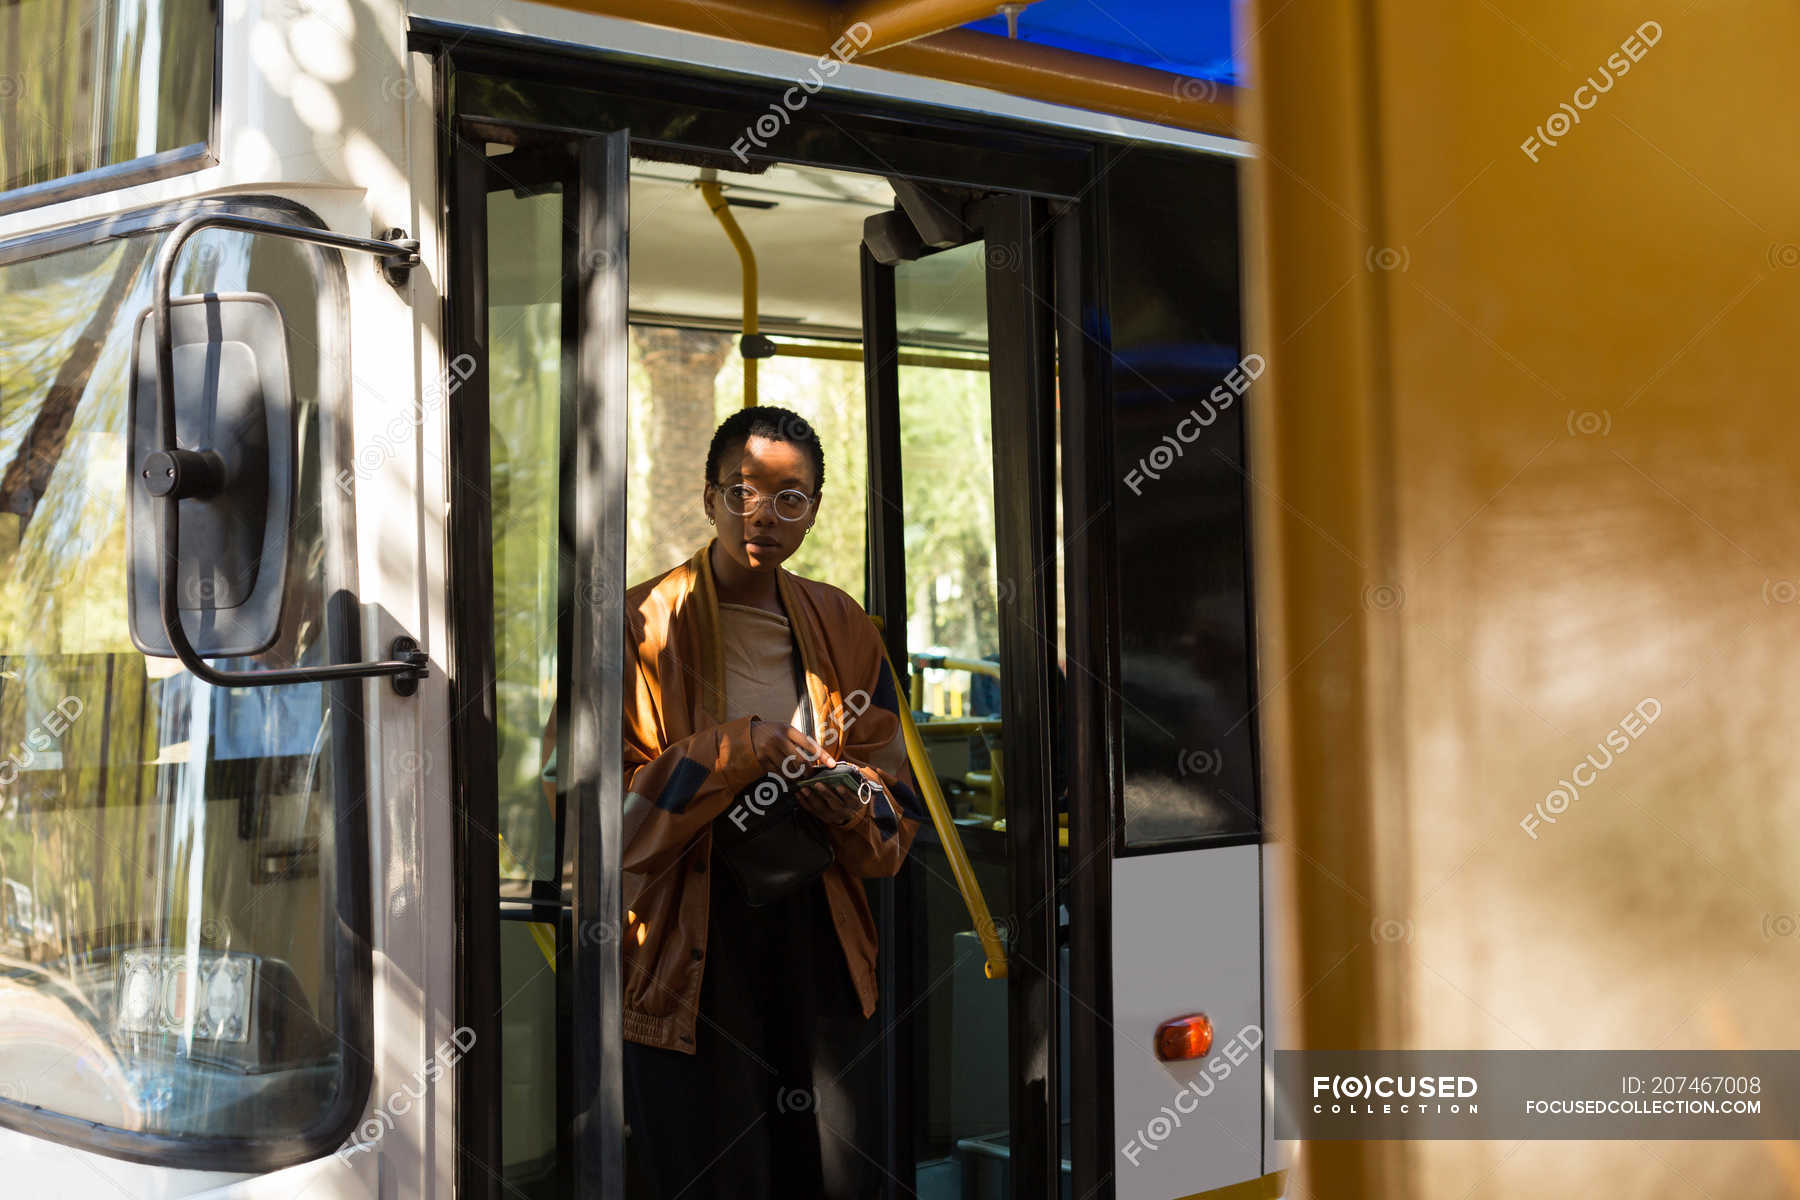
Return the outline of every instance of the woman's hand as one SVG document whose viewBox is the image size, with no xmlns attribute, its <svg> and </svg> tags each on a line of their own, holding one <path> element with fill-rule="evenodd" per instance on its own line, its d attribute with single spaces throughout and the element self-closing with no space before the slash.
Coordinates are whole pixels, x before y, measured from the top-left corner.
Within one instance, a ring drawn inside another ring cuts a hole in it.
<svg viewBox="0 0 1800 1200">
<path fill-rule="evenodd" d="M 807 781 L 803 776 L 817 770 L 823 770 L 837 765 L 837 760 L 813 739 L 797 728 L 779 723 L 758 720 L 752 723 L 750 733 L 752 747 L 760 762 L 787 786 L 794 788 L 797 800 L 809 811 L 831 824 L 842 825 L 853 819 L 862 805 L 857 789 L 842 783 Z"/>
<path fill-rule="evenodd" d="M 811 770 L 833 766 L 837 761 L 802 730 L 777 722 L 757 720 L 750 724 L 750 737 L 752 749 L 759 761 L 784 781 L 791 781 Z"/>
<path fill-rule="evenodd" d="M 802 780 L 797 787 L 796 796 L 801 805 L 830 824 L 845 825 L 854 819 L 864 805 L 856 788 L 837 781 L 813 782 Z"/>
</svg>

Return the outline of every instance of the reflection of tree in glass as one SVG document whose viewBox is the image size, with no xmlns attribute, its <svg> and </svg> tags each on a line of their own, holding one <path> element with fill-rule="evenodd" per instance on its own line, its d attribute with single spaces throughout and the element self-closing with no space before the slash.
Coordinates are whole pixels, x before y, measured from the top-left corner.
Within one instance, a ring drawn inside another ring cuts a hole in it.
<svg viewBox="0 0 1800 1200">
<path fill-rule="evenodd" d="M 65 633 L 89 650 L 91 633 L 107 630 L 99 640 L 126 647 L 117 593 L 93 581 L 124 578 L 123 512 L 116 493 L 124 474 L 123 443 L 131 319 L 148 299 L 149 272 L 144 269 L 154 238 L 139 238 L 71 255 L 76 270 L 37 287 L 28 262 L 0 272 L 0 390 L 9 398 L 0 447 L 5 456 L 0 485 L 0 549 L 6 569 L 0 580 L 8 615 L 0 615 L 0 647 L 24 642 L 25 629 L 8 627 L 25 621 L 35 646 L 63 645 Z M 102 452 L 115 472 L 101 488 L 89 481 Z M 35 351 L 42 344 L 59 345 L 55 358 Z"/>
<path fill-rule="evenodd" d="M 560 302 L 552 301 L 494 310 L 490 373 L 490 456 L 498 745 L 500 868 L 503 878 L 556 878 L 553 815 L 547 807 L 539 779 L 542 733 L 555 705 L 559 572 L 572 565 L 572 559 L 559 560 L 559 552 L 573 553 L 559 535 L 559 487 L 562 319 Z"/>
<path fill-rule="evenodd" d="M 649 420 L 632 424 L 635 432 L 646 442 L 646 471 L 642 489 L 631 496 L 646 537 L 643 556 L 632 561 L 672 565 L 686 558 L 711 535 L 699 501 L 706 453 L 715 423 L 717 377 L 726 365 L 741 371 L 733 337 L 720 332 L 655 326 L 632 327 L 632 354 L 646 376 Z"/>
<path fill-rule="evenodd" d="M 211 113 L 213 5 L 204 0 L 130 0 L 104 5 L 95 0 L 17 0 L 0 7 L 0 79 L 10 80 L 12 93 L 0 105 L 0 191 L 26 186 L 206 140 Z"/>
<path fill-rule="evenodd" d="M 68 695 L 102 707 L 110 690 L 116 724 L 128 731 L 143 703 L 142 672 L 118 671 L 97 641 L 123 643 L 122 590 L 93 582 L 123 578 L 123 537 L 117 494 L 125 473 L 122 455 L 93 498 L 90 430 L 122 429 L 125 337 L 117 331 L 153 239 L 110 243 L 0 269 L 0 732 L 0 753 L 9 763 L 0 836 L 0 873 L 29 894 L 18 950 L 31 959 L 68 954 L 76 934 L 110 920 L 102 899 L 127 897 L 133 873 L 129 857 L 100 842 L 86 805 L 132 805 L 138 772 L 108 769 L 108 758 L 136 763 L 140 748 L 126 735 L 111 753 L 103 741 L 111 726 L 94 716 L 48 735 L 43 717 Z"/>
<path fill-rule="evenodd" d="M 0 268 L 0 596 L 0 731 L 0 751 L 22 761 L 0 838 L 1 870 L 29 890 L 39 923 L 31 955 L 68 957 L 106 929 L 115 933 L 150 911 L 139 855 L 144 788 L 155 770 L 138 765 L 159 755 L 155 694 L 126 634 L 124 509 L 126 386 L 132 328 L 149 299 L 149 255 L 158 239 L 144 236 Z M 68 696 L 81 701 L 81 717 L 43 744 L 43 718 Z M 176 290 L 210 282 L 182 280 Z"/>
<path fill-rule="evenodd" d="M 985 373 L 917 367 L 902 367 L 900 373 L 902 459 L 910 644 L 917 648 L 932 646 L 957 655 L 981 657 L 998 650 L 998 629 L 995 582 L 991 410 Z"/>
</svg>

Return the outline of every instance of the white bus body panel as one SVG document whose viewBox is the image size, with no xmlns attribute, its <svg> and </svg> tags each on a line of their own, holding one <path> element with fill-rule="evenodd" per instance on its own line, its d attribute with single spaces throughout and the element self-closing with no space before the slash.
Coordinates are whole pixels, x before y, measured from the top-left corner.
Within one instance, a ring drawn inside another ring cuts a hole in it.
<svg viewBox="0 0 1800 1200">
<path fill-rule="evenodd" d="M 97 1196 L 118 1196 L 158 1200 L 184 1197 L 247 1177 L 213 1172 L 175 1170 L 124 1161 L 42 1140 L 8 1129 L 0 1128 L 0 1176 L 5 1194 L 41 1200 L 92 1200 Z"/>
<path fill-rule="evenodd" d="M 311 1200 L 449 1196 L 455 1183 L 453 1071 L 447 1071 L 416 1101 L 399 1088 L 418 1091 L 421 1068 L 453 1035 L 455 916 L 448 729 L 445 512 L 448 419 L 440 319 L 445 253 L 437 223 L 436 132 L 430 57 L 404 54 L 404 14 L 399 7 L 355 11 L 335 0 L 273 1 L 226 7 L 218 166 L 0 217 L 0 240 L 91 218 L 204 195 L 274 193 L 304 204 L 335 232 L 366 236 L 395 225 L 421 240 L 422 266 L 404 290 L 387 284 L 368 255 L 344 254 L 350 316 L 352 478 L 322 478 L 321 487 L 354 490 L 364 659 L 384 658 L 395 634 L 413 633 L 431 656 L 430 675 L 413 698 L 399 699 L 384 680 L 364 685 L 371 883 L 374 1079 L 361 1136 L 373 1146 L 260 1176 L 175 1169 L 129 1162 L 0 1129 L 0 1192 L 25 1196 L 250 1197 L 306 1195 Z"/>
<path fill-rule="evenodd" d="M 1292 1168 L 1297 1142 L 1275 1140 L 1274 1053 L 1278 1048 L 1288 1048 L 1287 1031 L 1277 1006 L 1277 997 L 1283 994 L 1278 975 L 1281 947 L 1276 931 L 1286 928 L 1280 920 L 1286 910 L 1285 889 L 1291 878 L 1293 854 L 1279 843 L 1265 843 L 1259 847 L 1262 865 L 1263 939 L 1263 1019 L 1264 1038 L 1263 1105 L 1264 1117 L 1263 1170 L 1265 1174 Z"/>
<path fill-rule="evenodd" d="M 333 1155 L 278 1172 L 258 1176 L 206 1171 L 180 1170 L 125 1161 L 0 1128 L 0 1178 L 4 1178 L 4 1194 L 40 1200 L 96 1200 L 107 1197 L 128 1197 L 134 1200 L 272 1200 L 304 1195 L 310 1200 L 362 1200 L 375 1196 L 378 1165 L 373 1155 L 354 1155 L 346 1163 Z"/>
<path fill-rule="evenodd" d="M 1260 846 L 1250 844 L 1118 858 L 1113 864 L 1114 1122 L 1116 1139 L 1115 1174 L 1117 1200 L 1169 1200 L 1257 1178 L 1263 1173 L 1262 985 Z M 1215 1029 L 1213 1050 L 1203 1060 L 1163 1063 L 1154 1055 L 1154 1031 L 1163 1021 L 1197 1012 L 1206 1013 Z"/>
</svg>

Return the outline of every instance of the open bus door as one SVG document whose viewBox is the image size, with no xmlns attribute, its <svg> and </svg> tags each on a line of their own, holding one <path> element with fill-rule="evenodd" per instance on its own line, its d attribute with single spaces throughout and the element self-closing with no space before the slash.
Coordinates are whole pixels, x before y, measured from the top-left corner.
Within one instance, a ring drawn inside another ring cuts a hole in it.
<svg viewBox="0 0 1800 1200">
<path fill-rule="evenodd" d="M 624 1179 L 619 960 L 620 681 L 623 633 L 626 409 L 627 135 L 580 134 L 463 121 L 452 135 L 453 354 L 470 372 L 455 396 L 453 536 L 458 619 L 454 669 L 459 800 L 458 855 L 466 915 L 459 948 L 459 1008 L 479 1036 L 458 1077 L 459 1194 L 622 1196 Z"/>
<path fill-rule="evenodd" d="M 893 1028 L 886 1042 L 893 1107 L 890 1134 L 896 1192 L 973 1197 L 1069 1195 L 1067 1057 L 1067 923 L 1058 892 L 1058 811 L 1066 812 L 1060 707 L 1055 368 L 1048 203 L 1018 194 L 976 195 L 899 180 L 895 211 L 869 218 L 864 241 L 863 277 L 870 486 L 868 596 L 895 662 L 907 664 L 918 732 L 915 774 L 949 816 L 920 831 L 907 865 L 883 895 L 881 955 Z M 908 525 L 927 524 L 935 494 L 953 488 L 991 516 L 988 559 L 927 576 L 907 545 Z M 961 447 L 924 445 L 908 428 L 934 373 L 971 369 L 932 350 L 985 354 L 964 408 L 969 438 Z M 940 599 L 979 631 L 959 634 L 937 620 Z M 967 694 L 920 677 L 968 674 Z M 909 602 L 923 594 L 930 614 L 908 613 Z"/>
<path fill-rule="evenodd" d="M 626 134 L 585 135 L 463 119 L 452 145 L 453 353 L 469 372 L 455 395 L 456 562 L 459 851 L 467 915 L 459 956 L 460 1010 L 478 1036 L 458 1081 L 463 1184 L 471 1193 L 625 1195 L 619 1025 L 619 683 L 625 532 Z M 964 843 L 998 916 L 977 923 L 951 886 L 944 839 L 927 830 L 903 878 L 879 886 L 889 1107 L 884 1156 L 898 1195 L 919 1183 L 951 1196 L 1053 1195 L 1068 1189 L 1067 1088 L 1060 1086 L 1064 922 L 1055 884 L 1056 595 L 1053 343 L 1044 201 L 996 193 L 968 204 L 963 240 L 887 264 L 863 251 L 871 462 L 870 611 L 884 618 L 895 662 L 908 661 L 899 428 L 907 416 L 897 357 L 900 315 L 940 301 L 965 316 L 979 363 L 905 368 L 967 370 L 985 383 L 979 415 L 990 433 L 978 443 L 993 539 L 983 597 L 991 609 L 990 718 L 961 713 L 965 749 L 973 732 L 988 754 L 955 774 L 960 789 L 984 793 L 956 822 L 948 841 Z"/>
</svg>

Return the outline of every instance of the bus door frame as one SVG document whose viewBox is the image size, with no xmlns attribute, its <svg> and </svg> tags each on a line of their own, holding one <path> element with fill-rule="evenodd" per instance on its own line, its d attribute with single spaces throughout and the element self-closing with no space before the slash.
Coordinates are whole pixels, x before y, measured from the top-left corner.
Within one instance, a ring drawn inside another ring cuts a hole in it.
<svg viewBox="0 0 1800 1200">
<path fill-rule="evenodd" d="M 559 1179 L 566 1194 L 622 1197 L 624 1173 L 620 943 L 621 891 L 622 742 L 601 732 L 621 729 L 626 478 L 629 137 L 625 130 L 575 132 L 460 117 L 445 128 L 450 278 L 447 346 L 475 363 L 453 398 L 450 520 L 455 619 L 451 681 L 457 809 L 458 921 L 457 1020 L 476 1035 L 457 1072 L 458 1195 L 496 1197 L 501 1194 L 500 1035 L 499 920 L 547 921 L 556 925 L 558 1064 Z M 548 154 L 573 197 L 574 229 L 564 228 L 560 523 L 557 724 L 559 885 L 555 894 L 502 902 L 498 887 L 497 713 L 489 460 L 486 198 L 493 180 L 485 145 L 500 140 Z"/>
<path fill-rule="evenodd" d="M 1057 885 L 1051 755 L 1064 730 L 1054 728 L 1055 560 L 1056 329 L 1050 204 L 1027 193 L 1001 193 L 971 202 L 964 211 L 973 243 L 984 245 L 990 396 L 1002 709 L 1006 726 L 1007 832 L 1010 860 L 1008 975 L 1010 1185 L 1015 1196 L 1056 1196 L 1061 1168 Z M 872 611 L 881 616 L 891 661 L 907 664 L 896 290 L 894 266 L 877 261 L 865 245 L 862 251 L 869 488 L 886 502 L 869 506 L 868 596 Z M 888 1037 L 890 1198 L 912 1167 L 913 1061 L 909 1028 L 899 1025 Z M 899 934 L 909 904 L 900 879 L 880 887 L 883 995 L 903 1009 L 921 981 Z M 1071 1125 L 1086 1124 L 1071 1104 Z M 951 247 L 925 248 L 916 259 Z"/>
<path fill-rule="evenodd" d="M 1104 285 L 1107 188 L 1102 184 L 1055 212 L 1051 233 L 1060 400 L 1066 662 L 1062 735 L 1068 750 L 1069 873 L 1062 890 L 1071 918 L 1068 986 L 1075 1001 L 1069 1011 L 1072 1195 L 1093 1200 L 1112 1200 L 1115 1155 L 1113 1031 L 1112 870 L 1119 797 L 1119 748 L 1122 743 L 1118 658 L 1117 545 L 1112 510 L 1113 463 L 1111 349 Z M 1084 1102 L 1090 1119 L 1078 1119 Z"/>
<path fill-rule="evenodd" d="M 1003 681 L 1003 702 L 1021 725 L 1049 730 L 1055 587 L 1050 579 L 1056 420 L 1053 361 L 1060 365 L 1064 519 L 1073 537 L 1066 552 L 1067 717 L 1052 734 L 1068 743 L 1072 879 L 1059 888 L 1049 800 L 1049 746 L 1035 756 L 1036 783 L 1008 767 L 1020 794 L 1043 796 L 1042 810 L 1009 819 L 1010 836 L 1032 847 L 1015 862 L 1012 909 L 1023 916 L 1011 952 L 1023 984 L 1009 986 L 1010 1061 L 1046 1066 L 1012 1081 L 1014 1195 L 1049 1195 L 1060 1171 L 1056 953 L 1058 899 L 1071 907 L 1072 1155 L 1076 1196 L 1111 1196 L 1112 1126 L 1108 880 L 1116 783 L 1116 647 L 1112 633 L 1109 421 L 1105 303 L 1095 211 L 1102 158 L 1095 138 L 826 89 L 752 158 L 907 178 L 994 193 L 980 203 L 986 236 L 1012 249 L 989 257 L 989 275 L 1008 279 L 1003 299 L 990 287 L 990 349 L 1023 367 L 994 391 L 996 427 L 1030 431 L 994 451 L 999 575 L 1015 585 L 1002 617 L 1002 653 L 1037 668 Z M 472 264 L 485 262 L 485 192 L 473 196 L 468 152 L 476 125 L 607 142 L 582 160 L 582 179 L 618 189 L 619 202 L 603 219 L 623 239 L 629 138 L 660 147 L 730 153 L 759 115 L 781 101 L 786 81 L 658 65 L 592 48 L 547 45 L 519 36 L 416 17 L 409 25 L 409 47 L 436 55 L 445 214 L 451 252 L 448 346 L 459 349 L 485 313 L 486 291 Z M 496 961 L 496 851 L 478 832 L 494 828 L 493 766 L 493 684 L 467 672 L 491 669 L 493 640 L 487 508 L 463 475 L 487 459 L 486 360 L 477 354 L 478 371 L 458 390 L 452 523 L 453 574 L 481 603 L 455 607 L 453 702 L 458 710 L 458 1019 L 498 1050 Z M 596 929 L 575 912 L 560 929 L 560 977 L 600 978 L 574 996 L 559 988 L 559 1023 L 573 1036 L 599 1029 L 600 1041 L 578 1051 L 563 1107 L 565 1150 L 599 1197 L 622 1196 L 617 944 L 583 947 L 572 929 Z M 474 1053 L 459 1063 L 457 1135 L 460 1195 L 498 1197 L 497 1057 Z M 586 865 L 576 846 L 598 844 L 617 863 L 617 808 L 601 789 L 564 842 L 564 877 Z M 623 381 L 624 311 L 613 330 L 579 337 L 584 396 L 610 377 Z M 620 879 L 610 864 L 576 883 L 569 908 L 614 917 Z M 584 526 L 576 525 L 580 580 L 623 562 L 622 528 L 604 536 L 619 552 L 606 558 Z M 617 729 L 620 697 L 603 691 L 567 725 Z M 593 451 L 591 495 L 623 494 L 623 465 Z M 622 647 L 622 624 L 609 644 L 598 621 L 580 636 L 599 672 Z M 628 248 L 621 242 L 588 247 L 615 277 L 621 311 Z M 567 313 L 605 281 L 565 273 Z M 889 1166 L 910 1166 L 911 1145 L 890 1125 Z M 625 410 L 622 404 L 604 408 L 618 435 L 605 452 L 623 451 Z M 582 758 L 617 779 L 603 744 Z M 893 927 L 892 883 L 884 880 L 881 919 Z M 883 995 L 891 995 L 893 957 L 884 954 Z M 899 453 L 893 430 L 880 453 Z M 557 754 L 582 754 L 562 737 Z M 870 471 L 879 469 L 872 429 Z"/>
</svg>

